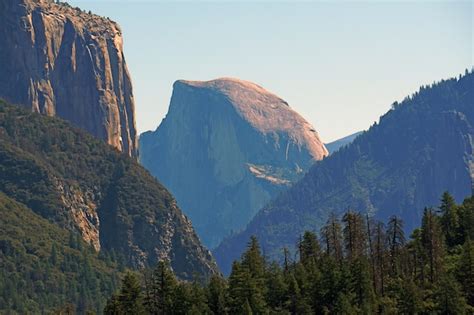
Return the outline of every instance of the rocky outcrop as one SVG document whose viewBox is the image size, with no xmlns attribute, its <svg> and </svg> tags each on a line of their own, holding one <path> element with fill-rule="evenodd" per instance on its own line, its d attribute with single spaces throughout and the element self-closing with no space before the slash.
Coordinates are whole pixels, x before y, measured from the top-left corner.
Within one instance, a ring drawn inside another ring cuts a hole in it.
<svg viewBox="0 0 474 315">
<path fill-rule="evenodd" d="M 160 261 L 168 261 L 176 274 L 181 278 L 190 280 L 195 273 L 205 278 L 218 272 L 211 254 L 201 243 L 194 230 L 190 220 L 181 212 L 171 194 L 134 159 L 118 152 L 101 141 L 61 120 L 30 112 L 21 107 L 8 105 L 0 99 L 0 192 L 25 205 L 37 214 L 58 226 L 77 233 L 87 244 L 91 244 L 96 250 L 117 257 L 131 268 L 153 267 Z"/>
<path fill-rule="evenodd" d="M 368 130 L 360 135 L 350 144 L 343 147 L 324 160 L 316 163 L 301 180 L 266 205 L 242 231 L 223 241 L 214 253 L 223 273 L 228 273 L 233 260 L 239 257 L 251 235 L 257 236 L 268 257 L 279 258 L 282 247 L 294 248 L 295 240 L 307 230 L 318 232 L 331 214 L 340 214 L 349 209 L 362 212 L 385 222 L 391 215 L 397 215 L 403 220 L 407 236 L 420 225 L 424 207 L 436 207 L 443 192 L 449 191 L 458 202 L 472 195 L 474 179 L 472 168 L 474 152 L 473 140 L 474 134 L 474 73 L 470 72 L 459 78 L 444 80 L 429 87 L 422 87 L 420 91 L 408 97 L 401 103 L 393 103 L 393 108 Z"/>
<path fill-rule="evenodd" d="M 131 156 L 137 156 L 137 138 L 134 117 L 134 102 L 131 82 L 123 54 L 121 30 L 116 23 L 105 18 L 83 12 L 66 4 L 56 4 L 48 0 L 9 0 L 0 2 L 0 68 L 2 72 L 0 79 L 0 96 L 10 102 L 27 106 L 33 110 L 51 116 L 56 115 L 69 121 Z"/>
<path fill-rule="evenodd" d="M 181 207 L 191 219 L 198 233 L 205 244 L 212 247 L 233 230 L 239 230 L 246 225 L 259 208 L 301 176 L 314 162 L 325 157 L 328 153 L 314 128 L 284 101 L 256 84 L 236 79 L 224 78 L 206 82 L 188 81 L 179 81 L 175 83 L 168 114 L 156 131 L 142 134 L 140 138 L 141 163 L 171 191 Z"/>
<path fill-rule="evenodd" d="M 92 245 L 96 251 L 100 251 L 100 222 L 97 210 L 97 201 L 99 200 L 91 189 L 84 191 L 79 187 L 65 183 L 57 184 L 56 188 L 58 192 L 65 211 L 65 215 L 70 219 L 72 229 L 80 234 L 85 242 Z"/>
</svg>

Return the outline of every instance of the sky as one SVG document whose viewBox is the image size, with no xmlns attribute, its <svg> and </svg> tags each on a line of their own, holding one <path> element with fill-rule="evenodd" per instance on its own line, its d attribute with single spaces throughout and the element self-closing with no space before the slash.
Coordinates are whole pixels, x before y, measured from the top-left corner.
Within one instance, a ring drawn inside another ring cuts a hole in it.
<svg viewBox="0 0 474 315">
<path fill-rule="evenodd" d="M 209 80 L 221 77 L 234 77 L 254 82 L 278 95 L 312 124 L 326 143 L 367 128 L 389 109 L 391 104 L 418 90 L 419 86 L 457 75 L 473 67 L 474 38 L 473 31 L 474 1 L 359 1 L 164 1 L 68 0 L 70 4 L 117 21 L 122 27 L 125 57 L 132 77 L 136 107 L 136 120 L 138 131 L 155 130 L 166 114 L 171 96 L 173 82 L 179 79 L 194 80 Z"/>
</svg>

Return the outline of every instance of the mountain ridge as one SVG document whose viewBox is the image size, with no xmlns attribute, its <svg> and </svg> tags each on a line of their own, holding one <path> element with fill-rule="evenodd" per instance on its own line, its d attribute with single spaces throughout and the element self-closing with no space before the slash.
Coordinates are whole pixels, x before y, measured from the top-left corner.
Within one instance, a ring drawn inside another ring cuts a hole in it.
<svg viewBox="0 0 474 315">
<path fill-rule="evenodd" d="M 31 113 L 18 106 L 0 103 L 0 190 L 13 199 L 24 204 L 38 214 L 59 226 L 79 234 L 85 242 L 90 244 L 98 251 L 114 251 L 124 256 L 127 265 L 133 268 L 141 268 L 153 265 L 162 260 L 168 260 L 172 268 L 184 279 L 191 279 L 195 271 L 206 277 L 218 272 L 214 261 L 209 251 L 202 246 L 189 220 L 180 210 L 171 194 L 135 161 L 80 129 L 73 127 L 67 122 L 58 118 Z"/>
<path fill-rule="evenodd" d="M 395 102 L 390 111 L 381 117 L 379 121 L 352 142 L 327 158 L 315 164 L 301 180 L 267 204 L 242 231 L 226 239 L 213 253 L 224 272 L 228 272 L 231 260 L 238 256 L 246 239 L 252 235 L 257 235 L 269 256 L 279 256 L 275 249 L 284 246 L 292 247 L 303 230 L 318 230 L 331 213 L 339 214 L 348 208 L 374 215 L 379 219 L 385 219 L 391 215 L 397 215 L 404 219 L 408 232 L 421 218 L 420 209 L 431 204 L 436 205 L 438 196 L 447 189 L 459 201 L 472 194 L 473 184 L 472 178 L 474 107 L 471 102 L 474 97 L 474 73 L 467 71 L 463 77 L 440 81 L 429 87 L 423 87 L 412 96 L 408 97 L 400 104 Z"/>
</svg>

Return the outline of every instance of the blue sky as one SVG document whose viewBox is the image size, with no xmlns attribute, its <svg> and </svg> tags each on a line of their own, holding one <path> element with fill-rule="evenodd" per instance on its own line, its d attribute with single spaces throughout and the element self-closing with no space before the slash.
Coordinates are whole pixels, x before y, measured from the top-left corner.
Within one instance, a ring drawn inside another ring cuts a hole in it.
<svg viewBox="0 0 474 315">
<path fill-rule="evenodd" d="M 390 104 L 417 90 L 419 86 L 456 75 L 473 66 L 474 41 L 473 36 L 473 1 L 456 2 L 436 1 L 404 2 L 371 1 L 365 2 L 343 1 L 291 1 L 211 1 L 158 1 L 70 0 L 71 4 L 117 21 L 122 27 L 126 60 L 133 79 L 138 132 L 155 129 L 167 112 L 173 82 L 178 79 L 207 80 L 225 76 L 235 77 L 255 82 L 283 98 L 296 110 L 315 126 L 324 141 L 328 142 L 368 127 L 390 108 Z"/>
</svg>

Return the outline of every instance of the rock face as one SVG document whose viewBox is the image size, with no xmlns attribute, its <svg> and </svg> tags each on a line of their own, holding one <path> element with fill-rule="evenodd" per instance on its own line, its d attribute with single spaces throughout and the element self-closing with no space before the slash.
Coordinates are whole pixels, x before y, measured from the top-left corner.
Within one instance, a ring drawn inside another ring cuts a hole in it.
<svg viewBox="0 0 474 315">
<path fill-rule="evenodd" d="M 131 82 L 123 54 L 121 30 L 116 23 L 101 17 L 83 12 L 66 4 L 56 4 L 47 0 L 9 0 L 0 2 L 0 68 L 2 72 L 0 79 L 0 96 L 12 103 L 28 106 L 34 111 L 51 116 L 58 116 L 69 121 L 131 156 L 137 156 L 137 138 L 134 117 L 134 102 Z"/>
<path fill-rule="evenodd" d="M 318 232 L 331 213 L 340 214 L 348 209 L 367 213 L 385 222 L 391 215 L 397 215 L 404 221 L 407 235 L 420 224 L 424 206 L 437 206 L 442 192 L 449 191 L 459 203 L 472 194 L 474 186 L 473 166 L 474 156 L 474 73 L 470 72 L 458 79 L 444 80 L 429 87 L 425 87 L 399 104 L 395 103 L 392 109 L 367 131 L 358 136 L 352 143 L 342 148 L 324 160 L 316 163 L 301 180 L 269 203 L 257 214 L 244 231 L 227 239 L 213 252 L 223 273 L 229 272 L 232 261 L 240 256 L 250 235 L 257 236 L 268 257 L 276 258 L 281 252 L 282 247 L 294 248 L 295 240 L 306 230 Z"/>
<path fill-rule="evenodd" d="M 353 142 L 357 136 L 358 136 L 364 132 L 360 131 L 344 137 L 342 138 L 326 144 L 325 145 L 330 154 L 332 154 L 341 148 Z"/>
<path fill-rule="evenodd" d="M 134 159 L 118 152 L 101 141 L 60 119 L 32 113 L 20 107 L 5 104 L 0 99 L 0 192 L 25 205 L 34 212 L 58 226 L 79 234 L 85 242 L 100 251 L 119 257 L 131 268 L 153 266 L 160 260 L 168 261 L 178 276 L 184 279 L 192 279 L 194 273 L 207 277 L 217 272 L 217 267 L 209 251 L 202 245 L 193 228 L 191 222 L 180 210 L 171 194 Z"/>
<path fill-rule="evenodd" d="M 199 235 L 206 245 L 213 247 L 233 230 L 238 230 L 244 227 L 256 212 L 261 207 L 280 191 L 302 176 L 304 172 L 317 160 L 323 159 L 328 153 L 314 128 L 280 98 L 255 84 L 237 79 L 224 78 L 206 82 L 188 81 L 179 81 L 175 83 L 168 114 L 156 131 L 143 133 L 140 138 L 140 162 L 173 193 L 182 209 L 189 215 Z"/>
</svg>

